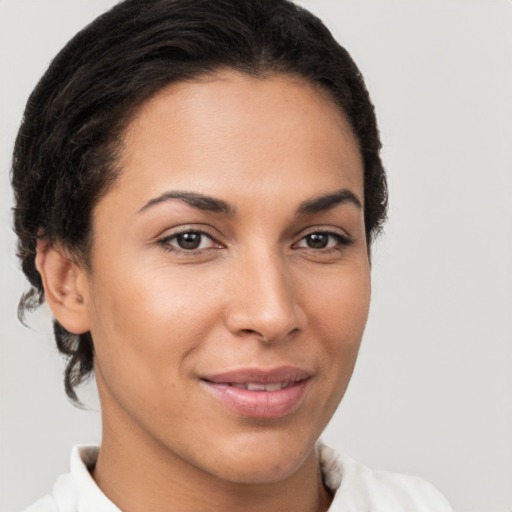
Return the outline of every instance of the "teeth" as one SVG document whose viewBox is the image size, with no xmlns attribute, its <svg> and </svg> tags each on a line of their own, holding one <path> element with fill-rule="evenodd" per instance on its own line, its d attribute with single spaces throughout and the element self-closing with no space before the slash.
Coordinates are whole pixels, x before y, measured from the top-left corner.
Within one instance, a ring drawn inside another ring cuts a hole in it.
<svg viewBox="0 0 512 512">
<path fill-rule="evenodd" d="M 282 382 L 272 383 L 268 384 L 254 383 L 246 383 L 248 384 L 240 383 L 228 383 L 229 386 L 241 389 L 245 389 L 251 391 L 276 391 L 290 387 L 296 383 L 293 381 L 284 381 Z"/>
<path fill-rule="evenodd" d="M 272 383 L 268 384 L 254 383 L 249 383 L 245 384 L 241 383 L 229 383 L 229 386 L 241 389 L 245 389 L 251 391 L 276 391 L 287 388 L 293 385 L 295 383 L 292 381 L 284 381 L 282 382 Z"/>
<path fill-rule="evenodd" d="M 284 383 L 276 383 L 272 384 L 269 384 L 265 385 L 265 390 L 268 391 L 276 391 L 282 389 Z"/>
<path fill-rule="evenodd" d="M 265 391 L 266 389 L 266 385 L 263 384 L 249 383 L 246 385 L 246 389 L 247 389 L 251 391 Z"/>
<path fill-rule="evenodd" d="M 245 389 L 252 391 L 277 391 L 286 387 L 290 386 L 290 382 L 277 382 L 279 383 L 263 384 L 258 383 L 236 384 L 238 383 L 230 384 L 234 387 Z"/>
</svg>

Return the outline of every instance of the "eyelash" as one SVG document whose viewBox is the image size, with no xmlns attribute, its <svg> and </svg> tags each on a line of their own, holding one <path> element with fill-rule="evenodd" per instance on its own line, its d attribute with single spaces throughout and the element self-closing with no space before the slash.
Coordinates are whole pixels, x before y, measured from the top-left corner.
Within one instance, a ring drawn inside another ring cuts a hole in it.
<svg viewBox="0 0 512 512">
<path fill-rule="evenodd" d="M 324 253 L 329 253 L 333 251 L 341 251 L 354 243 L 353 239 L 346 235 L 336 232 L 327 230 L 317 229 L 309 232 L 302 236 L 300 240 L 293 245 L 296 245 L 305 240 L 309 237 L 313 235 L 321 235 L 333 238 L 336 242 L 335 246 L 330 247 L 316 248 L 308 247 L 307 249 Z M 329 241 L 328 239 L 327 243 L 328 245 Z"/>
<path fill-rule="evenodd" d="M 212 243 L 217 244 L 217 247 L 210 247 L 213 248 L 221 248 L 221 244 L 215 240 L 213 236 L 206 232 L 202 230 L 194 229 L 189 228 L 172 234 L 161 239 L 157 241 L 163 248 L 165 250 L 169 252 L 188 254 L 196 254 L 208 249 L 210 248 L 185 249 L 178 247 L 173 247 L 170 243 L 173 239 L 177 239 L 179 236 L 188 235 L 192 234 L 200 236 L 200 244 L 202 241 L 202 237 L 206 237 L 212 241 Z"/>
<path fill-rule="evenodd" d="M 209 249 L 219 249 L 223 247 L 212 235 L 202 230 L 188 228 L 165 237 L 156 242 L 165 250 L 169 252 L 187 254 L 191 255 L 200 253 Z M 348 236 L 332 231 L 317 229 L 305 234 L 297 241 L 292 245 L 295 246 L 309 237 L 313 235 L 321 235 L 333 238 L 336 242 L 335 246 L 318 248 L 308 247 L 303 248 L 317 252 L 328 253 L 335 251 L 341 251 L 345 248 L 353 244 L 353 240 Z M 203 237 L 210 239 L 215 246 L 206 248 L 200 248 L 186 249 L 172 246 L 170 242 L 180 236 L 192 234 L 200 236 L 200 245 Z M 328 239 L 327 245 L 330 243 Z"/>
</svg>

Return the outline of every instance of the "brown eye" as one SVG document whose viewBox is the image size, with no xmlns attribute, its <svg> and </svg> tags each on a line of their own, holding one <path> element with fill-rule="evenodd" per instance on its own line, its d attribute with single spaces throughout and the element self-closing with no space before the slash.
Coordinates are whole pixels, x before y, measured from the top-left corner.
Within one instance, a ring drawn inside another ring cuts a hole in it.
<svg viewBox="0 0 512 512">
<path fill-rule="evenodd" d="M 168 250 L 173 251 L 191 252 L 205 249 L 218 248 L 219 245 L 212 237 L 205 233 L 200 231 L 184 231 L 184 232 L 168 236 L 158 242 Z"/>
<path fill-rule="evenodd" d="M 310 248 L 317 249 L 321 249 L 327 247 L 329 240 L 329 235 L 322 233 L 314 233 L 305 237 L 306 244 Z"/>
<path fill-rule="evenodd" d="M 200 247 L 203 235 L 201 233 L 193 232 L 189 232 L 187 233 L 183 233 L 175 236 L 176 243 L 181 249 L 190 250 L 198 249 Z"/>
<path fill-rule="evenodd" d="M 320 231 L 311 233 L 303 237 L 296 245 L 296 247 L 317 250 L 339 248 L 349 245 L 352 243 L 351 239 L 341 234 L 332 232 L 324 232 Z"/>
</svg>

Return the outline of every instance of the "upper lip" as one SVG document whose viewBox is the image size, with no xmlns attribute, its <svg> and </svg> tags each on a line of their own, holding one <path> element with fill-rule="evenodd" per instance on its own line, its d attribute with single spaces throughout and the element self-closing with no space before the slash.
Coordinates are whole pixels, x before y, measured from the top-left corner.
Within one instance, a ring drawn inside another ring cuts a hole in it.
<svg viewBox="0 0 512 512">
<path fill-rule="evenodd" d="M 245 384 L 249 383 L 262 384 L 273 384 L 281 382 L 298 382 L 311 377 L 312 373 L 306 370 L 290 366 L 283 366 L 270 369 L 250 368 L 244 368 L 216 374 L 202 376 L 202 379 L 214 383 L 222 383 Z"/>
</svg>

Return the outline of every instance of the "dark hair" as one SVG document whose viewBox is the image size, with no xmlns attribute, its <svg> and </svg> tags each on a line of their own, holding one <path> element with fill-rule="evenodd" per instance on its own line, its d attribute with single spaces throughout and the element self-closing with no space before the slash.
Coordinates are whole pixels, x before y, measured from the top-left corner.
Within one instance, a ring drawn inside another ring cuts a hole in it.
<svg viewBox="0 0 512 512">
<path fill-rule="evenodd" d="M 358 141 L 364 164 L 364 214 L 368 248 L 386 218 L 387 200 L 386 178 L 379 154 L 381 146 L 373 107 L 360 72 L 345 49 L 338 44 L 321 21 L 304 9 L 286 0 L 126 0 L 99 17 L 75 36 L 55 58 L 29 98 L 14 149 L 12 172 L 12 183 L 15 194 L 14 225 L 18 240 L 18 253 L 23 271 L 32 287 L 20 300 L 19 315 L 23 321 L 25 311 L 37 308 L 45 299 L 40 275 L 35 267 L 36 243 L 41 238 L 60 243 L 77 260 L 88 266 L 88 253 L 91 240 L 91 212 L 96 203 L 115 181 L 118 171 L 116 166 L 121 132 L 139 105 L 167 85 L 214 72 L 220 68 L 230 68 L 256 76 L 278 73 L 300 76 L 326 89 L 345 114 Z M 54 332 L 58 348 L 68 359 L 64 378 L 66 393 L 74 403 L 79 403 L 74 388 L 91 374 L 93 369 L 93 344 L 90 332 L 78 335 L 68 332 L 54 319 Z"/>
</svg>

